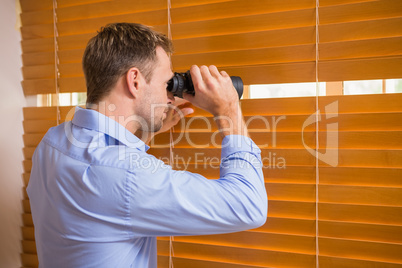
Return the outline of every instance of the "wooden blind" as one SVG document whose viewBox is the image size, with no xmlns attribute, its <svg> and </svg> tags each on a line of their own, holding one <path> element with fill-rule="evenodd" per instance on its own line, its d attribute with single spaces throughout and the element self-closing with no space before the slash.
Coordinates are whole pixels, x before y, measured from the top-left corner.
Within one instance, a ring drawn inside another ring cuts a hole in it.
<svg viewBox="0 0 402 268">
<path fill-rule="evenodd" d="M 314 112 L 315 97 L 255 100 L 242 100 L 242 106 L 252 137 L 261 147 L 265 166 L 264 172 L 269 201 L 268 219 L 265 225 L 257 229 L 233 234 L 191 237 L 174 237 L 174 267 L 315 267 L 316 246 L 319 250 L 319 262 L 321 267 L 400 267 L 402 242 L 402 94 L 378 95 L 319 97 L 320 111 L 325 111 L 326 105 L 336 103 L 339 112 L 328 119 L 320 121 L 319 132 L 322 149 L 326 149 L 327 124 L 338 123 L 338 148 L 328 148 L 338 150 L 339 164 L 334 167 L 320 161 L 318 167 L 319 185 L 316 184 L 316 164 L 314 156 L 307 151 L 303 142 L 313 149 L 315 144 L 315 125 L 311 125 L 302 131 L 303 124 Z M 208 164 L 194 161 L 197 153 L 203 157 L 219 158 L 220 150 L 211 144 L 211 133 L 217 129 L 208 129 L 206 121 L 212 122 L 212 118 L 198 110 L 196 115 L 185 120 L 188 139 L 177 139 L 173 149 L 174 154 L 190 162 L 188 170 L 200 173 L 211 178 L 219 178 L 219 169 Z M 25 148 L 24 175 L 25 184 L 28 183 L 33 151 L 48 128 L 56 124 L 56 109 L 52 107 L 24 109 Z M 25 196 L 24 204 L 23 251 L 23 264 L 28 267 L 37 264 L 32 221 L 29 208 L 29 202 Z M 161 134 L 156 136 L 150 152 L 165 159 L 169 157 L 169 134 Z M 168 267 L 169 243 L 166 238 L 160 238 L 158 242 L 159 250 L 159 267 Z M 61 111 L 64 119 L 72 107 L 63 107 Z M 175 128 L 175 138 L 183 130 L 180 126 Z M 177 161 L 174 167 L 183 169 L 183 162 Z M 190 146 L 189 141 L 201 145 L 198 149 Z M 316 192 L 318 188 L 318 203 L 316 208 Z M 328 118 L 327 114 L 321 112 L 322 118 Z M 318 246 L 315 240 L 318 232 Z M 253 119 L 255 115 L 262 116 Z"/>
<path fill-rule="evenodd" d="M 398 0 L 344 0 L 340 1 L 326 0 L 319 0 L 318 24 L 316 28 L 316 0 L 272 0 L 260 1 L 251 1 L 232 1 L 176 7 L 172 0 L 172 35 L 176 49 L 173 59 L 173 68 L 180 70 L 186 70 L 190 64 L 214 64 L 222 67 L 231 74 L 241 76 L 246 84 L 305 82 L 316 82 L 316 29 L 318 28 L 318 77 L 320 82 L 383 78 L 401 78 L 400 67 L 402 63 L 402 2 Z"/>
<path fill-rule="evenodd" d="M 171 33 L 176 50 L 172 58 L 174 70 L 185 71 L 193 64 L 214 64 L 227 70 L 230 74 L 241 76 L 246 84 L 298 82 L 312 82 L 316 80 L 316 0 L 281 0 L 225 1 L 221 0 L 187 1 L 177 1 L 171 0 Z M 398 0 L 320 0 L 318 33 L 319 39 L 318 75 L 320 81 L 334 81 L 401 77 L 402 53 L 402 2 Z M 145 23 L 164 33 L 168 33 L 167 0 L 138 1 L 134 4 L 130 1 L 75 1 L 59 0 L 57 11 L 58 50 L 60 77 L 59 84 L 61 92 L 86 92 L 81 65 L 81 58 L 88 39 L 102 26 L 107 23 L 119 21 Z M 22 34 L 24 93 L 28 95 L 54 93 L 54 49 L 52 0 L 43 1 L 39 4 L 33 1 L 21 0 L 22 8 Z"/>
<path fill-rule="evenodd" d="M 322 119 L 317 132 L 315 124 L 307 125 L 302 134 L 301 128 L 306 119 L 317 110 L 315 98 L 298 98 L 242 101 L 243 112 L 250 124 L 252 138 L 263 147 L 264 162 L 274 167 L 264 169 L 269 199 L 269 218 L 266 225 L 256 230 L 228 235 L 193 237 L 174 237 L 174 267 L 282 267 L 287 266 L 316 267 L 316 253 L 321 267 L 400 267 L 402 262 L 398 253 L 402 252 L 401 207 L 401 95 L 320 97 L 318 101 Z M 263 0 L 241 1 L 217 0 L 171 0 L 171 34 L 176 51 L 172 58 L 174 71 L 185 71 L 193 64 L 214 64 L 231 74 L 241 76 L 246 84 L 300 82 L 316 81 L 316 61 L 319 81 L 337 81 L 357 79 L 402 78 L 401 60 L 402 44 L 402 2 L 398 0 L 319 0 L 318 25 L 316 25 L 316 0 Z M 101 26 L 113 22 L 137 22 L 151 26 L 168 35 L 168 5 L 166 0 L 131 1 L 127 0 L 57 0 L 57 49 L 58 65 L 55 64 L 54 12 L 52 0 L 36 1 L 20 0 L 22 25 L 23 88 L 25 95 L 31 95 L 55 93 L 55 68 L 61 73 L 58 82 L 60 92 L 86 92 L 85 84 L 81 68 L 81 57 L 87 42 Z M 33 151 L 48 128 L 57 124 L 57 107 L 31 107 L 24 109 L 24 183 L 28 183 Z M 196 118 L 201 115 L 213 124 L 212 119 L 204 111 L 197 111 L 197 115 L 185 120 L 186 125 L 192 119 L 187 129 L 175 128 L 174 139 L 182 129 L 197 148 L 189 148 L 189 140 L 182 139 L 175 146 L 174 153 L 184 157 L 194 157 L 195 152 L 202 153 L 207 157 L 219 157 L 219 149 L 209 144 L 213 130 L 206 130 L 206 120 Z M 25 268 L 38 266 L 28 198 L 25 193 L 23 202 L 24 214 L 22 263 Z M 339 161 L 335 168 L 320 161 L 317 169 L 315 157 L 306 150 L 306 146 L 314 151 L 318 136 L 321 154 L 326 152 L 327 124 L 338 123 L 338 147 L 328 148 L 338 152 Z M 151 152 L 160 157 L 168 155 L 169 137 L 164 133 L 154 138 L 155 145 Z M 159 238 L 159 267 L 168 267 L 169 242 L 164 238 Z M 192 162 L 188 169 L 215 178 L 219 176 L 217 168 L 204 169 Z M 325 115 L 325 107 L 337 101 L 338 115 Z M 60 107 L 62 123 L 72 107 Z M 250 119 L 257 115 L 266 118 L 270 125 L 269 131 L 262 119 Z M 285 169 L 279 169 L 281 159 L 285 160 Z M 319 41 L 316 48 L 316 33 Z"/>
<path fill-rule="evenodd" d="M 127 0 L 123 1 L 80 1 L 58 0 L 56 12 L 57 18 L 57 39 L 60 77 L 59 82 L 60 92 L 86 92 L 86 88 L 81 65 L 81 61 L 84 50 L 88 41 L 101 27 L 113 22 L 135 22 L 153 26 L 158 31 L 167 33 L 167 2 L 160 0 L 131 2 Z M 22 12 L 21 17 L 23 25 L 21 29 L 23 57 L 23 87 L 25 95 L 29 95 L 55 93 L 54 81 L 55 77 L 54 40 L 53 5 L 51 0 L 42 1 L 38 3 L 27 0 L 21 0 Z"/>
<path fill-rule="evenodd" d="M 174 267 L 316 267 L 316 255 L 320 267 L 402 267 L 402 94 L 392 95 L 378 95 L 318 97 L 321 119 L 318 126 L 319 150 L 324 153 L 336 152 L 339 160 L 335 167 L 319 160 L 317 167 L 315 157 L 305 147 L 315 148 L 316 124 L 303 128 L 304 123 L 315 113 L 315 97 L 253 100 L 243 100 L 241 105 L 253 139 L 262 149 L 265 181 L 269 202 L 267 223 L 258 229 L 231 234 L 204 236 L 174 237 Z M 184 159 L 190 163 L 188 170 L 200 173 L 214 179 L 219 177 L 219 168 L 200 162 L 195 159 L 220 158 L 220 149 L 212 145 L 214 129 L 210 130 L 207 121 L 212 123 L 212 117 L 200 112 L 185 121 L 187 136 L 179 139 L 182 127 L 175 129 L 176 143 L 173 150 L 176 159 Z M 155 137 L 155 145 L 160 148 L 151 148 L 150 152 L 165 159 L 169 157 L 169 134 L 162 134 Z M 159 267 L 169 267 L 169 238 L 160 238 L 158 242 L 159 250 Z M 337 134 L 338 145 L 335 149 L 326 143 L 327 136 Z M 184 163 L 178 160 L 175 167 L 183 169 Z M 328 128 L 329 124 L 337 124 L 337 130 Z M 194 148 L 191 143 L 201 144 L 203 148 Z M 327 107 L 337 108 L 325 113 Z"/>
</svg>

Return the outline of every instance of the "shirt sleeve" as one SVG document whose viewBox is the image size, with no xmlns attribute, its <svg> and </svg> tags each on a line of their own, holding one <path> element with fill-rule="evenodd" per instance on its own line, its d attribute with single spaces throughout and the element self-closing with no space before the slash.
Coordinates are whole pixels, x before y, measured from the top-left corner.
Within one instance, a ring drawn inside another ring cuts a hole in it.
<svg viewBox="0 0 402 268">
<path fill-rule="evenodd" d="M 220 172 L 220 178 L 216 180 L 210 180 L 199 174 L 183 171 L 176 171 L 151 155 L 145 154 L 131 159 L 136 159 L 132 164 L 132 169 L 127 173 L 128 181 L 127 185 L 129 193 L 129 225 L 133 236 L 149 236 L 194 235 L 224 233 L 235 232 L 258 227 L 265 223 L 267 215 L 267 197 L 262 170 L 261 151 L 250 138 L 238 135 L 230 135 L 223 139 L 222 146 Z"/>
</svg>

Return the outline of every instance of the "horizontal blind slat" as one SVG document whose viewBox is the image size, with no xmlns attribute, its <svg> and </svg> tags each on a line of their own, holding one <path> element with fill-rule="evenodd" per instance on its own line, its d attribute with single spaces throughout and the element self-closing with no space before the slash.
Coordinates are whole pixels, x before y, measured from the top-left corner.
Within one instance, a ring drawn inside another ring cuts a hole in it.
<svg viewBox="0 0 402 268">
<path fill-rule="evenodd" d="M 380 19 L 394 17 L 402 17 L 402 5 L 401 1 L 395 0 L 382 0 L 380 1 L 373 1 L 358 3 L 353 3 L 346 5 L 328 6 L 319 8 L 320 24 L 325 24 L 338 23 L 358 21 Z"/>
<path fill-rule="evenodd" d="M 58 22 L 72 21 L 77 20 L 85 20 L 95 18 L 99 18 L 119 15 L 124 14 L 129 14 L 133 16 L 137 16 L 137 14 L 152 11 L 163 10 L 167 10 L 167 2 L 163 0 L 158 0 L 138 1 L 134 6 L 131 0 L 119 0 L 115 1 L 112 1 L 92 3 L 85 5 L 76 5 L 63 8 L 63 7 L 57 9 Z"/>
<path fill-rule="evenodd" d="M 22 265 L 26 266 L 27 267 L 31 267 L 35 268 L 38 267 L 39 263 L 38 258 L 36 254 L 27 254 L 23 253 L 25 254 L 21 254 L 21 259 Z"/>
<path fill-rule="evenodd" d="M 393 262 L 402 264 L 402 255 L 399 253 L 402 252 L 402 244 L 383 243 L 341 239 L 325 238 L 321 237 L 319 238 L 320 248 L 320 254 L 328 256 L 370 260 L 374 261 Z"/>
<path fill-rule="evenodd" d="M 402 94 L 370 94 L 368 95 L 332 96 L 322 96 L 318 97 L 319 110 L 325 111 L 325 106 L 334 102 L 338 102 L 338 113 L 341 117 L 344 113 L 356 114 L 354 116 L 362 115 L 363 116 L 381 116 L 381 113 L 398 113 L 402 112 Z M 241 100 L 241 108 L 245 116 L 262 115 L 270 116 L 275 115 L 279 116 L 286 115 L 310 115 L 315 113 L 315 97 L 295 97 L 291 98 L 259 99 L 249 99 Z M 23 107 L 24 115 L 24 119 L 56 119 L 56 107 Z M 76 109 L 72 106 L 59 107 L 63 118 L 69 113 L 71 109 Z M 211 115 L 202 110 L 196 109 L 196 113 L 202 116 Z M 399 121 L 395 122 L 399 127 Z M 376 122 L 371 122 L 374 124 L 380 124 Z M 279 125 L 283 120 L 278 123 Z"/>
<path fill-rule="evenodd" d="M 202 268 L 206 267 L 213 268 L 266 268 L 266 266 L 251 265 L 247 264 L 247 265 L 235 263 L 222 262 L 218 261 L 198 260 L 194 259 L 184 258 L 173 257 L 172 259 L 175 267 L 179 268 L 181 267 L 185 268 L 189 267 L 196 268 Z M 157 268 L 171 268 L 169 267 L 169 263 L 170 259 L 169 256 L 162 255 L 158 255 L 157 258 L 158 264 Z"/>
<path fill-rule="evenodd" d="M 315 235 L 315 220 L 308 219 L 288 218 L 274 217 L 269 214 L 266 223 L 262 226 L 256 229 L 257 231 L 284 234 L 309 235 Z"/>
<path fill-rule="evenodd" d="M 301 27 L 314 26 L 315 22 L 314 18 L 315 10 L 314 8 L 300 10 L 279 12 L 266 14 L 261 14 L 237 17 L 220 19 L 214 19 L 202 21 L 175 23 L 171 24 L 173 42 L 177 39 L 223 35 L 240 33 L 264 31 L 271 30 L 296 28 Z M 232 26 L 236 24 L 236 28 Z"/>
<path fill-rule="evenodd" d="M 239 33 L 223 35 L 212 36 L 181 39 L 175 39 L 174 42 L 175 51 L 174 55 L 188 54 L 212 52 L 262 48 L 286 46 L 292 45 L 313 44 L 315 43 L 315 26 L 309 26 L 305 27 L 300 27 L 285 29 L 250 32 Z"/>
<path fill-rule="evenodd" d="M 230 247 L 236 247 L 252 249 L 272 250 L 279 251 L 291 252 L 309 254 L 315 254 L 315 236 L 307 236 L 283 234 L 252 232 L 236 232 L 238 233 L 201 236 L 195 236 L 175 237 L 173 241 L 178 242 L 205 245 L 212 245 Z"/>
<path fill-rule="evenodd" d="M 320 235 L 324 237 L 343 239 L 359 240 L 370 241 L 396 243 L 402 243 L 402 226 L 393 225 L 377 224 L 355 223 L 349 222 L 325 221 L 319 220 L 319 227 Z"/>
<path fill-rule="evenodd" d="M 401 16 L 396 18 L 387 18 L 375 20 L 341 23 L 322 25 L 319 26 L 320 43 L 346 41 L 368 39 L 373 39 L 398 36 L 402 36 L 402 27 L 400 27 L 402 20 Z"/>
<path fill-rule="evenodd" d="M 33 223 L 32 216 L 30 213 L 25 213 L 22 215 L 24 226 L 31 227 L 33 227 Z"/>
<path fill-rule="evenodd" d="M 358 59 L 365 58 L 393 56 L 397 56 L 402 54 L 402 50 L 401 46 L 402 42 L 402 37 L 391 37 L 374 39 L 351 41 L 346 41 L 326 43 L 320 43 L 320 59 L 324 60 L 345 59 L 360 58 Z"/>
<path fill-rule="evenodd" d="M 285 2 L 278 0 L 260 0 L 252 4 L 242 1 L 232 1 L 185 7 L 181 8 L 171 8 L 172 24 L 195 21 L 214 20 L 242 16 L 248 16 L 267 13 L 275 13 L 285 11 L 290 11 L 310 8 L 315 7 L 314 1 L 308 0 L 289 0 Z M 225 9 L 225 13 L 221 11 Z"/>
<path fill-rule="evenodd" d="M 25 227 L 21 227 L 22 234 L 22 238 L 25 240 L 33 241 L 35 240 L 34 227 L 29 227 L 23 226 Z"/>
<path fill-rule="evenodd" d="M 214 261 L 236 263 L 247 265 L 259 265 L 266 266 L 283 265 L 303 267 L 312 267 L 316 255 L 291 253 L 287 252 L 263 250 L 229 247 L 206 245 L 196 245 L 189 243 L 174 242 L 173 241 L 173 246 L 175 250 L 175 258 L 187 258 L 204 260 L 209 261 Z M 168 251 L 169 241 L 158 240 L 159 254 L 162 255 L 168 255 Z"/>
<path fill-rule="evenodd" d="M 81 20 L 61 22 L 57 23 L 58 37 L 73 35 L 93 34 L 102 27 L 109 23 L 113 23 L 117 21 L 122 21 L 132 23 L 142 23 L 151 26 L 155 26 L 154 29 L 161 32 L 167 33 L 167 14 L 166 10 L 161 10 L 159 11 L 152 11 L 139 13 L 134 16 L 131 14 L 127 14 L 96 18 Z M 53 22 L 52 24 L 47 24 L 27 25 L 21 27 L 21 35 L 24 40 L 47 38 L 52 38 L 54 35 Z"/>
<path fill-rule="evenodd" d="M 35 254 L 37 253 L 36 250 L 36 246 L 34 241 L 22 240 L 22 245 L 23 253 L 31 254 Z"/>
<path fill-rule="evenodd" d="M 329 185 L 319 184 L 319 200 L 322 202 L 334 203 L 343 204 L 355 204 L 391 206 L 402 206 L 402 199 L 400 198 L 402 195 L 402 187 L 398 187 L 358 186 Z"/>
<path fill-rule="evenodd" d="M 319 171 L 320 183 L 324 184 L 333 185 L 345 185 L 375 186 L 398 187 L 402 187 L 402 180 L 399 179 L 402 177 L 402 168 L 366 167 L 362 168 L 350 167 L 320 167 Z"/>
<path fill-rule="evenodd" d="M 353 4 L 354 3 L 358 3 L 369 2 L 378 1 L 376 0 L 320 0 L 320 7 L 327 6 L 345 5 Z"/>
<path fill-rule="evenodd" d="M 292 46 L 271 48 L 251 49 L 236 51 L 218 52 L 194 54 L 191 54 L 172 56 L 173 69 L 178 70 L 183 70 L 188 69 L 192 66 L 188 64 L 191 62 L 197 65 L 215 65 L 220 68 L 239 66 L 257 65 L 279 63 L 296 62 L 313 61 L 315 58 L 315 45 L 310 44 L 308 45 Z"/>
<path fill-rule="evenodd" d="M 402 76 L 399 66 L 402 66 L 402 56 L 390 56 L 388 57 L 379 57 L 356 59 L 334 60 L 322 61 L 318 64 L 319 76 L 319 81 L 328 81 L 359 80 L 382 79 L 391 79 L 398 78 Z"/>
<path fill-rule="evenodd" d="M 346 204 L 324 203 L 319 203 L 318 208 L 319 220 L 335 221 L 346 222 L 352 222 L 395 225 L 402 226 L 402 207 L 396 206 L 384 206 L 366 205 Z"/>
<path fill-rule="evenodd" d="M 362 260 L 350 258 L 333 257 L 329 256 L 319 256 L 319 261 L 322 266 L 330 268 L 336 268 L 340 267 L 347 268 L 365 268 L 369 267 L 394 268 L 398 268 L 402 265 L 401 264 L 395 263 L 385 262 L 366 260 Z"/>
<path fill-rule="evenodd" d="M 402 94 L 370 94 L 366 95 L 353 95 L 331 96 L 318 96 L 318 107 L 321 111 L 325 111 L 325 107 L 329 104 L 336 102 L 338 106 L 338 114 L 347 113 L 356 113 L 363 114 L 368 113 L 375 114 L 381 112 L 402 112 Z M 241 100 L 241 107 L 244 115 L 248 116 L 255 115 L 263 115 L 310 114 L 310 115 L 316 112 L 315 107 L 315 97 L 293 97 L 289 98 L 256 99 L 249 99 Z"/>
</svg>

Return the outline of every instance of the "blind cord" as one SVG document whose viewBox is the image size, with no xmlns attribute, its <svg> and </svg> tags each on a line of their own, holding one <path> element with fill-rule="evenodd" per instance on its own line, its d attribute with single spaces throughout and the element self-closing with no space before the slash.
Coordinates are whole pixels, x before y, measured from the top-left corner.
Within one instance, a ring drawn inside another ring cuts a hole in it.
<svg viewBox="0 0 402 268">
<path fill-rule="evenodd" d="M 174 236 L 170 236 L 169 239 L 169 268 L 173 268 L 174 267 L 173 263 L 174 251 L 173 246 Z M 174 157 L 173 156 L 173 146 L 174 148 L 173 139 L 173 126 L 170 130 L 170 134 L 169 153 L 169 157 L 170 155 L 169 161 L 170 166 L 173 166 Z M 171 41 L 172 39 L 171 26 L 171 11 L 170 13 L 171 5 L 171 1 L 167 0 L 168 24 L 168 37 Z"/>
<path fill-rule="evenodd" d="M 167 0 L 167 4 L 168 20 L 168 37 L 171 41 L 172 40 L 171 27 L 171 22 L 172 24 L 171 19 L 171 1 L 169 0 Z"/>
<path fill-rule="evenodd" d="M 54 45 L 54 53 L 55 73 L 55 81 L 56 101 L 56 113 L 57 111 L 56 120 L 58 126 L 60 123 L 60 113 L 59 92 L 59 80 L 60 76 L 59 67 L 58 46 L 58 38 L 57 19 L 57 15 L 56 11 L 57 7 L 57 0 L 53 0 L 53 7 L 52 5 L 53 11 L 53 15 Z"/>
<path fill-rule="evenodd" d="M 169 151 L 169 157 L 170 155 L 169 162 L 169 163 L 171 167 L 174 163 L 173 150 L 174 146 L 173 135 L 173 126 L 170 130 L 170 134 Z M 174 251 L 173 246 L 174 236 L 170 236 L 169 239 L 169 268 L 173 268 L 174 267 L 173 264 Z"/>
<path fill-rule="evenodd" d="M 315 171 L 316 179 L 315 185 L 316 193 L 315 205 L 316 231 L 315 235 L 316 241 L 316 268 L 319 268 L 319 212 L 318 208 L 319 200 L 319 158 L 318 160 L 319 152 L 318 153 L 319 145 L 319 138 L 318 140 L 319 134 L 319 104 L 318 99 L 320 86 L 318 73 L 319 53 L 319 0 L 316 0 L 316 27 L 315 25 L 316 31 L 316 58 L 315 56 L 316 62 L 315 66 L 316 90 L 316 99 L 315 106 L 316 114 L 315 112 L 316 129 L 315 127 L 316 133 L 316 138 L 315 163 L 316 167 Z"/>
</svg>

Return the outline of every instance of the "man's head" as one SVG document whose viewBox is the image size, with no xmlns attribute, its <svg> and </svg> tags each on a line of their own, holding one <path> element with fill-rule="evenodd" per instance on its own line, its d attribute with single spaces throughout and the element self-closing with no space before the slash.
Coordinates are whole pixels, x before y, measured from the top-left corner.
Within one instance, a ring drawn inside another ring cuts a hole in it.
<svg viewBox="0 0 402 268">
<path fill-rule="evenodd" d="M 157 61 L 156 48 L 160 47 L 167 53 L 172 53 L 172 43 L 166 36 L 151 29 L 143 25 L 132 23 L 114 23 L 102 28 L 95 37 L 89 41 L 83 56 L 83 70 L 86 78 L 87 94 L 87 104 L 96 104 L 104 97 L 108 95 L 113 87 L 121 76 L 125 75 L 130 68 L 137 67 L 149 83 L 153 74 L 153 70 Z"/>
</svg>

